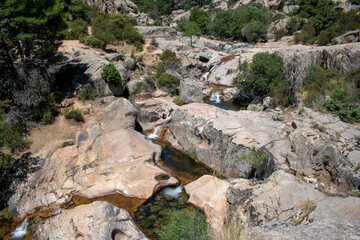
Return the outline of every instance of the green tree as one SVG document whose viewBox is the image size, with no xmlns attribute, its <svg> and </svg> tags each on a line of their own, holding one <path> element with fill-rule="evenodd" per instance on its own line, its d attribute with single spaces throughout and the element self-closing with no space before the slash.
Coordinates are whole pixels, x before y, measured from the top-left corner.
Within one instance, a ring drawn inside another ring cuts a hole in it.
<svg viewBox="0 0 360 240">
<path fill-rule="evenodd" d="M 195 22 L 201 30 L 202 34 L 206 34 L 208 30 L 207 29 L 208 25 L 210 21 L 210 17 L 208 13 L 202 10 L 197 6 L 191 10 L 189 20 L 191 22 Z"/>
<path fill-rule="evenodd" d="M 283 80 L 283 76 L 284 66 L 283 61 L 281 57 L 274 54 L 268 53 L 258 53 L 253 56 L 252 62 L 249 67 L 245 68 L 242 74 L 238 75 L 235 80 L 236 81 L 240 91 L 239 97 L 241 102 L 245 103 L 249 103 L 256 97 L 262 98 L 269 94 L 271 89 Z"/>
<path fill-rule="evenodd" d="M 184 29 L 183 36 L 187 36 L 190 37 L 190 45 L 193 46 L 192 43 L 192 37 L 195 36 L 200 37 L 201 35 L 201 31 L 198 25 L 194 22 L 188 22 L 184 27 Z"/>
</svg>

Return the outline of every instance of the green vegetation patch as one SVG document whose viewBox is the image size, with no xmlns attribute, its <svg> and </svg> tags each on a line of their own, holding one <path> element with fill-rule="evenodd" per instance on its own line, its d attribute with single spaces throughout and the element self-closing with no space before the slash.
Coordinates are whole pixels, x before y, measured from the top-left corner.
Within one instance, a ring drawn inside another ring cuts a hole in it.
<svg viewBox="0 0 360 240">
<path fill-rule="evenodd" d="M 158 235 L 160 236 L 160 240 L 185 240 L 183 239 L 190 240 L 205 240 L 209 239 L 207 234 L 208 230 L 208 226 L 205 215 L 202 213 L 193 209 L 189 210 L 176 210 L 172 211 L 169 215 L 168 224 L 165 225 L 159 230 Z"/>
<path fill-rule="evenodd" d="M 82 113 L 79 109 L 75 109 L 72 107 L 66 107 L 68 108 L 64 108 L 62 113 L 66 119 L 73 119 L 78 122 L 83 122 L 84 120 Z"/>
<path fill-rule="evenodd" d="M 121 83 L 121 77 L 119 72 L 115 66 L 111 63 L 110 63 L 103 67 L 103 69 L 101 75 L 104 80 L 109 84 L 113 84 L 116 85 L 120 83 Z"/>
<path fill-rule="evenodd" d="M 158 81 L 159 86 L 164 87 L 170 88 L 179 86 L 180 82 L 178 78 L 172 75 L 164 73 L 163 73 L 159 76 Z"/>
</svg>

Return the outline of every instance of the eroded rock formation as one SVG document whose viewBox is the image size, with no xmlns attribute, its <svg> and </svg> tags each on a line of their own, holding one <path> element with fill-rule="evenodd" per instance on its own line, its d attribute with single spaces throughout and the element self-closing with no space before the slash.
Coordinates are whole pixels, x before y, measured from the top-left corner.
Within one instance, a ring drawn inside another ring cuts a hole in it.
<svg viewBox="0 0 360 240">
<path fill-rule="evenodd" d="M 54 239 L 62 240 L 63 239 L 101 239 L 142 240 L 150 239 L 143 233 L 137 227 L 128 211 L 115 207 L 108 202 L 96 201 L 91 204 L 79 206 L 73 209 L 64 210 L 59 214 L 44 220 L 40 223 L 36 223 L 32 225 L 31 229 L 34 238 L 39 240 Z"/>
<path fill-rule="evenodd" d="M 15 193 L 9 200 L 9 207 L 15 218 L 19 220 L 32 213 L 39 207 L 59 205 L 69 203 L 75 194 L 90 199 L 118 193 L 125 197 L 146 200 L 157 190 L 168 185 L 179 182 L 154 164 L 160 157 L 161 147 L 145 139 L 143 135 L 134 130 L 136 115 L 136 110 L 128 100 L 120 98 L 105 108 L 102 120 L 89 122 L 66 141 L 65 147 L 44 151 L 36 155 L 44 159 L 43 168 L 30 176 L 27 181 L 18 187 Z"/>
</svg>

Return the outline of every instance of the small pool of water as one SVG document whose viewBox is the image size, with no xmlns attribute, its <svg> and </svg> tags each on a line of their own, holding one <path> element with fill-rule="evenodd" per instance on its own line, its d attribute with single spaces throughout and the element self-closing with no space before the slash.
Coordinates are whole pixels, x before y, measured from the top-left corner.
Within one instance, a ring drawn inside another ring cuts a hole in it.
<svg viewBox="0 0 360 240">
<path fill-rule="evenodd" d="M 162 147 L 162 157 L 161 155 L 162 160 L 159 165 L 164 169 L 174 176 L 178 178 L 182 183 L 186 184 L 195 180 L 206 174 L 212 174 L 211 170 L 199 163 L 197 163 L 187 155 L 178 150 L 174 148 L 168 143 L 158 139 L 152 141 Z"/>
<path fill-rule="evenodd" d="M 184 191 L 178 192 L 178 196 L 173 196 L 166 193 L 174 192 L 176 186 L 172 187 L 167 187 L 161 190 L 141 205 L 135 213 L 135 220 L 137 224 L 142 230 L 146 234 L 152 239 L 158 239 L 158 232 L 161 227 L 167 224 L 167 217 L 172 210 L 181 210 L 193 207 L 191 205 L 187 204 L 188 198 Z M 199 163 L 197 163 L 187 155 L 174 148 L 168 143 L 160 139 L 152 139 L 152 141 L 162 147 L 162 159 L 159 165 L 173 176 L 177 177 L 184 185 L 197 179 L 206 174 L 211 174 L 211 170 L 207 168 Z"/>
<path fill-rule="evenodd" d="M 216 102 L 208 100 L 205 100 L 204 102 L 211 105 L 214 105 L 222 109 L 228 110 L 237 111 L 241 110 L 242 108 L 241 106 L 230 102 L 220 101 L 221 102 Z"/>
<path fill-rule="evenodd" d="M 168 217 L 172 210 L 180 210 L 192 207 L 187 203 L 188 198 L 185 192 L 183 190 L 177 198 L 170 195 L 165 194 L 165 188 L 164 188 L 149 199 L 141 206 L 135 214 L 135 218 L 136 222 L 140 227 L 146 235 L 147 235 L 152 239 L 158 239 L 158 232 L 161 227 L 167 224 Z"/>
</svg>

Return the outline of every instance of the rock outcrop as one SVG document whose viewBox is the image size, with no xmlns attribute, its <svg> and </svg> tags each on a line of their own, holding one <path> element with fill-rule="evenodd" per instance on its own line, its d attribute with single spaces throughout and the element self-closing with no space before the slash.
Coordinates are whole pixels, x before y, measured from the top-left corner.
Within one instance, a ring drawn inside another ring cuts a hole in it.
<svg viewBox="0 0 360 240">
<path fill-rule="evenodd" d="M 74 239 L 78 240 L 83 239 L 99 239 L 144 240 L 148 239 L 145 234 L 141 232 L 134 222 L 129 212 L 123 209 L 115 207 L 108 202 L 96 201 L 91 204 L 78 206 L 73 209 L 63 210 L 59 214 L 36 223 L 32 225 L 31 230 L 34 238 L 39 240 L 56 239 L 60 240 L 67 239 Z"/>
<path fill-rule="evenodd" d="M 156 191 L 165 186 L 179 182 L 153 163 L 160 159 L 161 147 L 145 139 L 143 135 L 134 130 L 136 115 L 136 110 L 128 100 L 120 98 L 105 108 L 101 122 L 93 121 L 86 123 L 85 127 L 75 133 L 70 138 L 65 146 L 55 149 L 42 152 L 36 155 L 44 159 L 44 167 L 30 176 L 27 182 L 19 186 L 9 201 L 9 208 L 16 219 L 21 219 L 34 212 L 35 208 L 65 204 L 69 203 L 74 195 L 91 199 L 117 193 L 130 200 L 132 198 L 146 200 Z"/>
<path fill-rule="evenodd" d="M 169 27 L 162 27 L 150 26 L 152 27 L 146 26 L 136 26 L 136 28 L 139 32 L 141 34 L 146 38 L 150 39 L 153 38 L 161 38 L 169 40 L 174 40 L 177 36 L 177 32 L 175 28 Z"/>
<path fill-rule="evenodd" d="M 316 236 L 332 236 L 330 239 L 336 239 L 334 236 L 339 236 L 347 231 L 355 236 L 359 236 L 358 230 L 360 226 L 358 222 L 360 211 L 360 199 L 355 197 L 339 198 L 341 197 L 329 197 L 314 188 L 314 185 L 305 183 L 293 176 L 282 171 L 277 171 L 271 175 L 269 179 L 263 184 L 251 185 L 251 181 L 247 180 L 231 180 L 236 183 L 230 185 L 227 197 L 230 204 L 229 208 L 228 215 L 236 218 L 250 224 L 250 226 L 259 226 L 249 230 L 256 234 L 254 239 L 288 239 L 296 233 L 307 232 L 299 235 L 298 238 L 305 239 L 312 239 Z M 269 232 L 273 238 L 266 238 L 259 230 Z M 319 226 L 319 231 L 315 233 L 314 228 Z M 338 233 L 333 236 L 332 233 Z"/>
<path fill-rule="evenodd" d="M 61 49 L 64 55 L 68 59 L 61 63 L 62 67 L 59 74 L 59 78 L 64 82 L 71 80 L 71 86 L 68 86 L 73 90 L 77 90 L 80 86 L 87 85 L 87 90 L 94 93 L 99 96 L 110 95 L 121 96 L 125 90 L 125 85 L 130 79 L 129 72 L 125 68 L 120 61 L 115 62 L 115 65 L 119 72 L 121 77 L 121 83 L 116 85 L 108 85 L 101 76 L 102 70 L 104 66 L 110 63 L 107 59 L 115 60 L 121 58 L 119 54 L 106 56 L 104 57 L 97 53 L 89 49 L 84 49 L 74 48 L 73 46 L 64 44 Z"/>
<path fill-rule="evenodd" d="M 98 6 L 100 11 L 106 13 L 121 13 L 125 14 L 130 12 L 132 9 L 136 8 L 136 6 L 132 1 L 128 0 L 112 0 L 108 1 L 102 0 L 84 0 L 85 3 L 89 5 L 96 5 Z"/>
<path fill-rule="evenodd" d="M 188 202 L 199 208 L 203 210 L 206 215 L 207 215 L 208 221 L 215 230 L 221 230 L 225 219 L 226 213 L 228 206 L 226 195 L 230 184 L 225 181 L 209 175 L 205 175 L 193 182 L 192 182 L 185 186 L 185 190 L 188 195 L 190 195 Z"/>
<path fill-rule="evenodd" d="M 337 71 L 342 74 L 359 66 L 360 58 L 360 43 L 351 43 L 349 44 L 328 46 L 316 47 L 311 47 L 311 48 L 298 45 L 294 45 L 289 47 L 284 48 L 276 49 L 276 53 L 282 57 L 284 61 L 285 65 L 289 66 L 288 75 L 289 79 L 293 81 L 297 86 L 300 86 L 304 77 L 305 77 L 307 68 L 314 65 L 318 65 L 326 69 L 333 69 Z"/>
<path fill-rule="evenodd" d="M 251 166 L 246 160 L 238 158 L 245 154 L 249 154 L 251 148 L 254 146 L 262 152 L 267 153 L 267 161 L 264 161 L 263 165 L 257 169 L 257 176 L 269 176 L 274 170 L 275 166 L 275 162 L 279 163 L 286 161 L 280 156 L 281 146 L 286 143 L 282 141 L 284 132 L 286 127 L 283 123 L 274 121 L 266 113 L 262 112 L 241 111 L 237 112 L 223 110 L 211 105 L 205 104 L 193 103 L 181 107 L 172 114 L 172 121 L 166 136 L 167 140 L 175 146 L 186 152 L 194 151 L 201 162 L 213 169 L 224 174 L 229 177 L 248 177 L 253 174 Z"/>
</svg>

